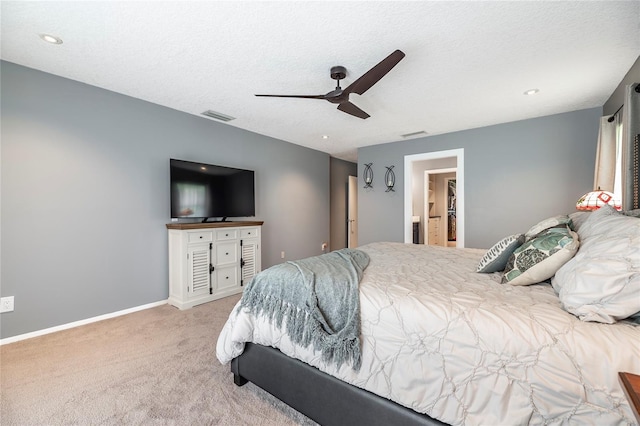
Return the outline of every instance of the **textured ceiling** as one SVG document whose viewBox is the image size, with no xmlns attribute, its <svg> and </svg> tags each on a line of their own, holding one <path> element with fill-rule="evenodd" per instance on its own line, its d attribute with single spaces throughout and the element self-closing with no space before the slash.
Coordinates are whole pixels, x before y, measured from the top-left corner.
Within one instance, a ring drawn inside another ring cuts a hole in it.
<svg viewBox="0 0 640 426">
<path fill-rule="evenodd" d="M 422 131 L 432 135 L 581 109 L 602 106 L 640 54 L 640 1 L 549 2 L 545 1 L 347 2 L 187 2 L 66 2 L 62 1 L 28 2 L 1 1 L 1 59 L 200 116 L 206 109 L 237 117 L 227 124 L 329 153 L 335 157 L 355 161 L 358 147 L 402 140 L 402 135 Z M 329 69 L 336 64 L 348 68 L 343 88 L 397 48 L 407 55 L 393 70 L 363 95 L 351 95 L 351 101 L 372 116 L 365 121 L 337 110 L 335 105 L 322 100 L 253 97 L 257 93 L 294 94 L 323 94 L 334 89 L 335 81 L 330 79 Z M 59 45 L 46 44 L 37 35 L 51 33 L 65 41 Z M 524 91 L 535 88 L 541 91 L 533 96 L 523 96 Z"/>
</svg>

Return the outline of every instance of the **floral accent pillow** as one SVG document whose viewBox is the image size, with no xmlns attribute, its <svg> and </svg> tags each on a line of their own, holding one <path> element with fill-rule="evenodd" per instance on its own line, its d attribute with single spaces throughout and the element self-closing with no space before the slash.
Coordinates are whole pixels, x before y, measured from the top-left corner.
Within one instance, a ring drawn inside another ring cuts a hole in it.
<svg viewBox="0 0 640 426">
<path fill-rule="evenodd" d="M 525 239 L 524 234 L 517 234 L 508 236 L 499 241 L 490 248 L 481 259 L 477 268 L 477 272 L 482 273 L 491 273 L 501 271 L 503 271 L 510 257 L 516 249 L 524 243 Z"/>
<path fill-rule="evenodd" d="M 514 251 L 505 268 L 502 283 L 508 283 L 514 285 L 528 285 L 542 282 L 554 276 L 556 272 L 576 254 L 579 246 L 578 235 L 565 225 L 561 228 L 551 228 L 542 232 L 536 237 L 526 242 Z"/>
</svg>

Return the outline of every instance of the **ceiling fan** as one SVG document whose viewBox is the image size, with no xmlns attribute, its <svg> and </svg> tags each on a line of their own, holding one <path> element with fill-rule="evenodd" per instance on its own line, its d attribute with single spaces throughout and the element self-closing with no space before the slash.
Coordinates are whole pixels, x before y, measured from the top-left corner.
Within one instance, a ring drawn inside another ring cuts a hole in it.
<svg viewBox="0 0 640 426">
<path fill-rule="evenodd" d="M 402 51 L 396 50 L 343 90 L 340 86 L 340 80 L 344 79 L 346 75 L 346 68 L 342 66 L 335 66 L 331 68 L 331 78 L 337 81 L 336 89 L 323 95 L 271 95 L 257 94 L 254 96 L 263 97 L 278 97 L 295 98 L 322 99 L 338 105 L 338 109 L 348 114 L 364 119 L 371 116 L 349 101 L 349 94 L 354 93 L 361 95 L 369 89 L 390 71 L 405 55 Z"/>
</svg>

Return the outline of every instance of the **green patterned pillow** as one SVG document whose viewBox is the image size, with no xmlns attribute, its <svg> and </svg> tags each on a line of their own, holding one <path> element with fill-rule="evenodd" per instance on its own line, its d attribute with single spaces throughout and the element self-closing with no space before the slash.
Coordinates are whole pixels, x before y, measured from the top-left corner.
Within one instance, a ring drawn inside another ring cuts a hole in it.
<svg viewBox="0 0 640 426">
<path fill-rule="evenodd" d="M 481 259 L 477 268 L 477 272 L 482 273 L 491 273 L 501 271 L 503 271 L 510 257 L 516 249 L 522 245 L 525 239 L 524 234 L 516 234 L 504 238 L 492 246 Z"/>
<path fill-rule="evenodd" d="M 560 267 L 570 260 L 576 253 L 579 246 L 578 235 L 566 226 L 562 228 L 551 228 L 544 231 L 515 250 L 506 265 L 502 282 L 514 285 L 527 285 L 542 282 L 552 277 Z"/>
</svg>

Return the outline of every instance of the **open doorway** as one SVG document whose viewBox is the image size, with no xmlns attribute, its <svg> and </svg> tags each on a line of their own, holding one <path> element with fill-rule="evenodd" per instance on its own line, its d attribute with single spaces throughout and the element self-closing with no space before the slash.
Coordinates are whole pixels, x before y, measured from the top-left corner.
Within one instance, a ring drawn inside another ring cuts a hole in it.
<svg viewBox="0 0 640 426">
<path fill-rule="evenodd" d="M 422 232 L 428 241 L 428 221 L 430 214 L 425 211 L 425 199 L 428 195 L 428 189 L 425 191 L 425 175 L 435 174 L 436 171 L 451 173 L 456 174 L 448 176 L 449 180 L 455 179 L 455 213 L 449 209 L 449 189 L 443 192 L 442 204 L 444 208 L 440 225 L 441 234 L 444 238 L 441 244 L 457 247 L 464 247 L 464 149 L 451 150 L 417 154 L 405 156 L 404 167 L 404 192 L 405 205 L 404 212 L 404 243 L 413 243 L 414 222 L 416 213 L 421 216 Z M 455 239 L 449 242 L 449 229 L 455 229 Z M 451 225 L 449 221 L 454 221 Z"/>
<path fill-rule="evenodd" d="M 424 173 L 424 191 L 422 215 L 420 219 L 421 231 L 418 243 L 427 245 L 450 246 L 456 246 L 456 217 L 455 213 L 456 207 L 455 198 L 452 194 L 455 190 L 455 183 L 452 191 L 452 182 L 456 182 L 456 167 L 432 169 L 434 163 L 426 162 L 414 163 L 414 177 L 418 171 Z M 416 189 L 414 187 L 414 215 L 420 211 L 415 208 L 421 201 L 415 197 Z M 455 159 L 448 159 L 450 164 L 455 166 Z M 414 186 L 418 183 L 414 179 Z"/>
</svg>

